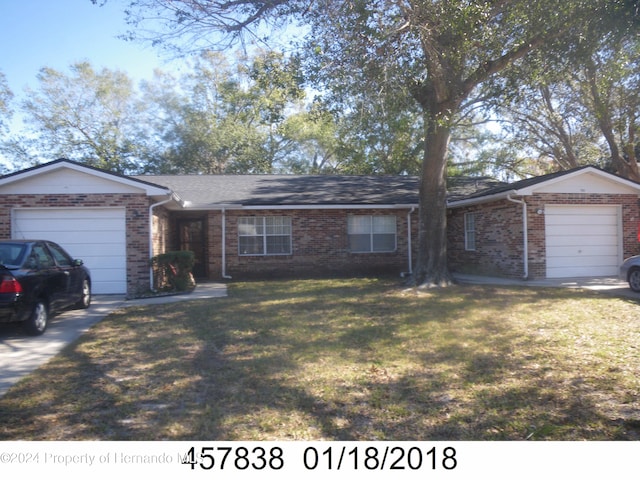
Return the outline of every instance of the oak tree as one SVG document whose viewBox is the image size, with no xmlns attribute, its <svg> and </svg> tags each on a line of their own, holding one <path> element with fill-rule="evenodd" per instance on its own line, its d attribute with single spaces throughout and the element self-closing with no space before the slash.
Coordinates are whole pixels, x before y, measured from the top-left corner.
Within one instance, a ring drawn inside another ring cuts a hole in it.
<svg viewBox="0 0 640 480">
<path fill-rule="evenodd" d="M 333 0 L 269 0 L 255 1 L 133 0 L 128 10 L 129 19 L 139 27 L 146 18 L 153 17 L 156 26 L 164 20 L 165 29 L 154 39 L 192 48 L 201 44 L 215 43 L 223 48 L 236 41 L 260 41 L 273 30 L 287 26 L 305 26 L 303 46 L 317 78 L 325 88 L 335 88 L 346 92 L 361 89 L 382 96 L 401 92 L 419 104 L 423 120 L 424 151 L 420 176 L 419 248 L 414 272 L 416 283 L 427 286 L 450 284 L 451 277 L 447 267 L 446 190 L 447 155 L 453 124 L 478 86 L 527 58 L 533 52 L 570 50 L 588 35 L 598 35 L 601 27 L 611 28 L 611 19 L 626 21 L 635 5 L 633 0 L 370 0 L 337 1 Z"/>
</svg>

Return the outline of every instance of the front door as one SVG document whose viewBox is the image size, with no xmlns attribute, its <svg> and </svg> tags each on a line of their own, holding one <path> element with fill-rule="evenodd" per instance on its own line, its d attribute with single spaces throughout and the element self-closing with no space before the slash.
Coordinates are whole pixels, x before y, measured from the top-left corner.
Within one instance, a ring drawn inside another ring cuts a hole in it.
<svg viewBox="0 0 640 480">
<path fill-rule="evenodd" d="M 195 278 L 206 278 L 207 274 L 206 269 L 206 253 L 205 230 L 205 223 L 204 219 L 182 219 L 178 221 L 180 250 L 193 251 L 195 258 L 195 263 L 193 269 L 193 274 Z"/>
</svg>

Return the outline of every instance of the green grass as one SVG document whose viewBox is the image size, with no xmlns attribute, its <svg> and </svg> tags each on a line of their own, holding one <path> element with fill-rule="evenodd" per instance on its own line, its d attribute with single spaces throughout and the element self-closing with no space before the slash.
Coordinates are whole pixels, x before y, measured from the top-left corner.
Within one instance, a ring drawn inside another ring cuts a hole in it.
<svg viewBox="0 0 640 480">
<path fill-rule="evenodd" d="M 229 297 L 125 310 L 109 316 L 53 360 L 12 388 L 0 401 L 0 439 L 67 440 L 489 440 L 638 440 L 640 436 L 640 304 L 581 290 L 465 286 L 423 291 L 407 290 L 396 279 L 343 279 L 237 283 L 230 285 Z"/>
</svg>

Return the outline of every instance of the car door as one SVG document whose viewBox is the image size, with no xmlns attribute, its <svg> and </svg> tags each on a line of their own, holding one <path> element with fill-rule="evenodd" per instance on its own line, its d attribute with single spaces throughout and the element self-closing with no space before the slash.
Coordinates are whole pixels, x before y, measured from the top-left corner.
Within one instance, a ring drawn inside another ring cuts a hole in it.
<svg viewBox="0 0 640 480">
<path fill-rule="evenodd" d="M 65 306 L 73 304 L 77 301 L 82 290 L 83 270 L 80 266 L 76 264 L 70 256 L 58 245 L 52 242 L 45 242 L 54 259 L 57 267 L 64 275 L 66 280 L 65 287 L 64 300 Z"/>
<path fill-rule="evenodd" d="M 31 261 L 34 266 L 33 274 L 37 279 L 39 295 L 43 294 L 49 299 L 50 309 L 53 310 L 60 308 L 68 302 L 68 276 L 57 266 L 53 257 L 46 246 L 43 242 L 39 242 L 33 245 L 31 253 Z"/>
</svg>

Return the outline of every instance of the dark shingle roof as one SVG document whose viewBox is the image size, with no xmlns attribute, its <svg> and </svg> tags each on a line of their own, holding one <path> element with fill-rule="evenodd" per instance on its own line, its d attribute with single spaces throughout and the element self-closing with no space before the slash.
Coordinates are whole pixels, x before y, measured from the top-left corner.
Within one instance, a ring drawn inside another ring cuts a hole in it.
<svg viewBox="0 0 640 480">
<path fill-rule="evenodd" d="M 491 177 L 450 177 L 448 180 L 448 189 L 447 200 L 450 202 L 468 198 L 481 191 L 488 191 L 497 188 L 502 188 L 508 184 L 497 180 Z"/>
<path fill-rule="evenodd" d="M 418 203 L 418 181 L 417 177 L 401 176 L 359 176 L 325 175 L 146 175 L 134 178 L 166 186 L 180 196 L 182 200 L 201 206 L 235 204 L 260 206 L 273 205 L 285 206 L 300 205 L 409 205 Z"/>
<path fill-rule="evenodd" d="M 197 206 L 218 205 L 288 206 L 295 205 L 417 205 L 419 201 L 419 178 L 411 176 L 299 175 L 143 175 L 134 178 L 170 188 L 183 200 Z M 454 201 L 473 197 L 477 194 L 482 195 L 502 189 L 511 190 L 510 185 L 496 180 L 490 177 L 453 177 L 448 180 L 448 201 Z"/>
<path fill-rule="evenodd" d="M 169 188 L 193 206 L 224 205 L 267 206 L 322 205 L 419 205 L 419 178 L 411 176 L 298 175 L 146 175 L 133 178 Z M 589 167 L 580 167 L 575 169 L 530 178 L 510 183 L 502 182 L 489 177 L 451 177 L 448 181 L 448 202 L 478 199 L 530 187 Z"/>
<path fill-rule="evenodd" d="M 514 190 L 518 190 L 526 188 L 576 172 L 585 169 L 592 169 L 595 167 L 587 166 L 582 166 L 569 170 L 561 171 L 533 177 L 510 183 L 497 182 L 492 186 L 487 186 L 487 188 L 482 188 L 473 193 L 459 199 L 467 199 L 480 198 L 486 196 L 490 196 Z"/>
</svg>

